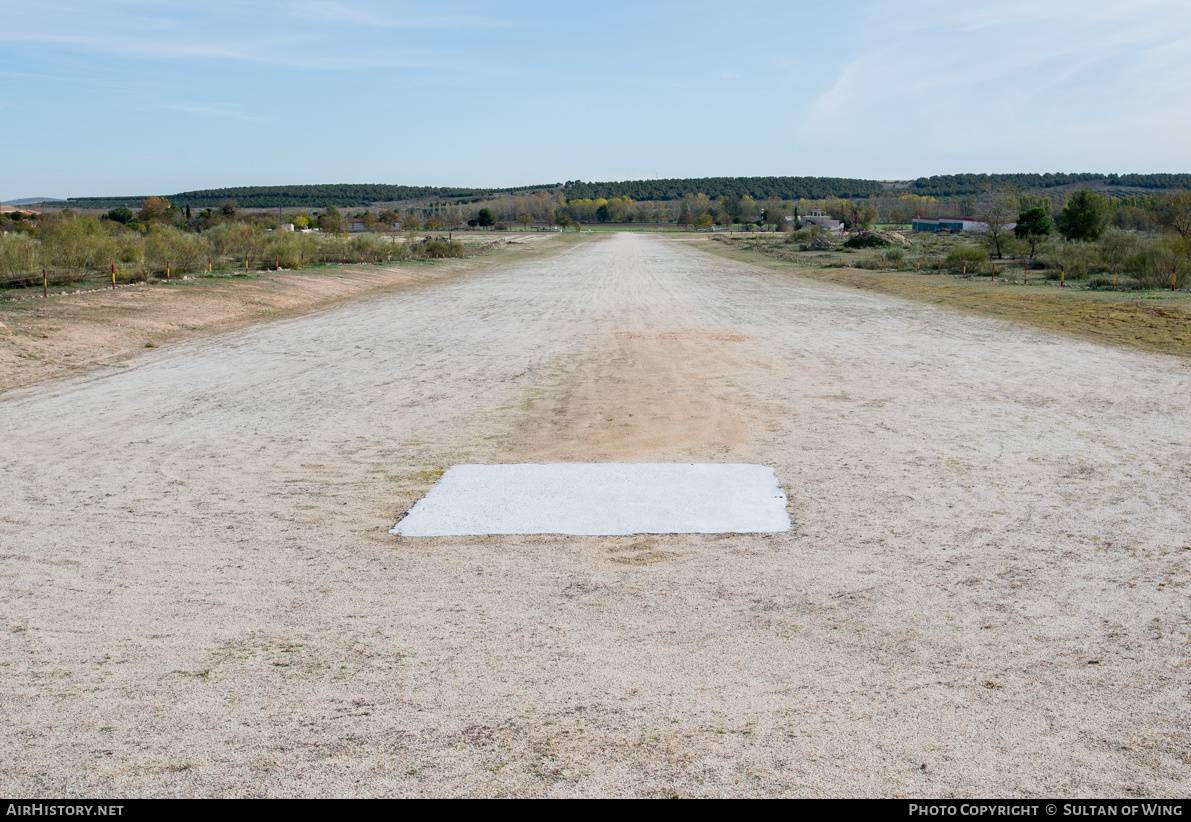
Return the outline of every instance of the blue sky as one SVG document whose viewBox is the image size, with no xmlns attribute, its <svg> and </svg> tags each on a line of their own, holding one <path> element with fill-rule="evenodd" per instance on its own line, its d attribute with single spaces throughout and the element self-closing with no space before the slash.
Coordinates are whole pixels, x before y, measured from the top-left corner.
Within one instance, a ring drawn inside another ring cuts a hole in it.
<svg viewBox="0 0 1191 822">
<path fill-rule="evenodd" d="M 1191 107 L 1191 4 L 1184 0 L 940 2 L 635 3 L 339 2 L 56 2 L 4 3 L 0 24 L 0 120 L 9 145 L 0 179 L 0 199 L 159 193 L 223 186 L 350 182 L 496 186 L 562 181 L 711 176 L 818 175 L 898 179 L 941 173 L 1034 171 L 1187 172 Z"/>
</svg>

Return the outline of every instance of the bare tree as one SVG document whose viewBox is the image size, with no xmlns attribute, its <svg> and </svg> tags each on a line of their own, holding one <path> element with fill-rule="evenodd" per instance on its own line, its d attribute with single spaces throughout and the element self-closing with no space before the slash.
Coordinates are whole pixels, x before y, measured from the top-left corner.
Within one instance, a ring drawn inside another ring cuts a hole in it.
<svg viewBox="0 0 1191 822">
<path fill-rule="evenodd" d="M 1008 226 L 1015 221 L 1019 206 L 1019 200 L 1015 191 L 1010 188 L 989 190 L 986 194 L 987 199 L 978 216 L 988 226 L 989 240 L 998 259 L 1003 259 L 1003 243 L 1008 235 Z"/>
<path fill-rule="evenodd" d="M 1155 198 L 1154 207 L 1157 222 L 1163 228 L 1177 233 L 1184 239 L 1191 237 L 1191 192 L 1180 190 L 1166 193 Z"/>
</svg>

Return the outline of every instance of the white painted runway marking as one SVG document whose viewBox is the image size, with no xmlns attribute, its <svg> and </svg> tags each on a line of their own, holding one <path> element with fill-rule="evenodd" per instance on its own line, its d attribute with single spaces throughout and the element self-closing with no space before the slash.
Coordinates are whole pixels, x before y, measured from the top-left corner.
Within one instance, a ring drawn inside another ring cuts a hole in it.
<svg viewBox="0 0 1191 822">
<path fill-rule="evenodd" d="M 786 498 L 771 467 L 745 464 L 658 464 L 602 463 L 598 464 L 555 464 L 459 465 L 448 470 L 440 481 L 389 533 L 407 536 L 518 534 L 623 535 L 645 533 L 760 533 L 789 531 L 790 525 Z"/>
</svg>

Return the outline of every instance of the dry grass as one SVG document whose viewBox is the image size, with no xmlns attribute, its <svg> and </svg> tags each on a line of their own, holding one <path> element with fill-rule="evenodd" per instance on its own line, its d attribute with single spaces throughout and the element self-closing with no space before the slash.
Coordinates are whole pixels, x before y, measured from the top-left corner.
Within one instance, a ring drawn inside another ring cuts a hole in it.
<svg viewBox="0 0 1191 822">
<path fill-rule="evenodd" d="M 923 303 L 934 304 L 1065 333 L 1084 339 L 1150 352 L 1191 358 L 1191 295 L 1186 292 L 1110 292 L 1060 288 L 1046 281 L 1028 287 L 945 275 L 821 267 L 807 263 L 775 260 L 761 253 L 717 243 L 698 243 L 695 247 L 725 257 L 826 282 L 840 284 Z"/>
</svg>

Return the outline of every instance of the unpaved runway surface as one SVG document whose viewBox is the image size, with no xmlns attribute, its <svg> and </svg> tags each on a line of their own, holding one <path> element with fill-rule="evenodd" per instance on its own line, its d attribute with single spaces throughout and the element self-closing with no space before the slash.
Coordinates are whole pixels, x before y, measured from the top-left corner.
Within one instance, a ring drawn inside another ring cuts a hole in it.
<svg viewBox="0 0 1191 822">
<path fill-rule="evenodd" d="M 1187 795 L 1191 773 L 1191 609 L 1191 370 L 1179 361 L 1086 344 L 1006 324 L 789 277 L 703 254 L 680 241 L 617 234 L 535 259 L 297 319 L 169 348 L 86 377 L 10 392 L 0 404 L 0 795 Z M 551 461 L 731 462 L 773 466 L 790 499 L 794 531 L 775 535 L 394 538 L 385 532 L 452 464 Z"/>
</svg>

